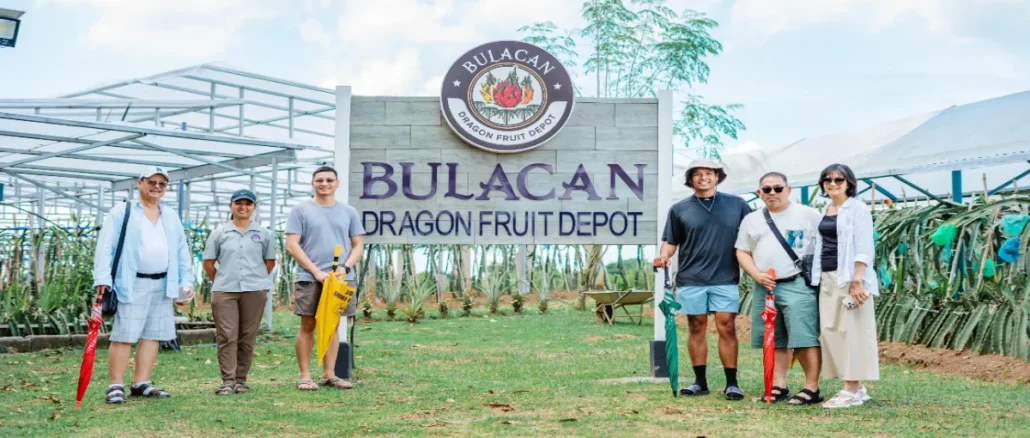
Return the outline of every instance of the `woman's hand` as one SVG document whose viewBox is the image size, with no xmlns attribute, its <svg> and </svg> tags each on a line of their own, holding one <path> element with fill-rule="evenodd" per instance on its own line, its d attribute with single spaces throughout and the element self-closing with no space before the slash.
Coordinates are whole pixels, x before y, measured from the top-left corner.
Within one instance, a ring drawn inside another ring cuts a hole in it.
<svg viewBox="0 0 1030 438">
<path fill-rule="evenodd" d="M 857 306 L 861 306 L 865 301 L 869 299 L 870 295 L 864 287 L 862 280 L 855 280 L 850 283 L 849 293 Z"/>
</svg>

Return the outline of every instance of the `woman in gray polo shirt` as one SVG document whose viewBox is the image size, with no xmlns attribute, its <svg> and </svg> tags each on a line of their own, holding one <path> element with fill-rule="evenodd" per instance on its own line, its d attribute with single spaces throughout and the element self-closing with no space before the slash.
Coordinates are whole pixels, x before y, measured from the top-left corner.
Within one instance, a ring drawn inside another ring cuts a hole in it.
<svg viewBox="0 0 1030 438">
<path fill-rule="evenodd" d="M 246 381 L 251 364 L 256 337 L 272 281 L 270 274 L 275 265 L 276 253 L 276 239 L 271 231 L 252 222 L 251 218 L 256 208 L 256 195 L 248 190 L 237 190 L 231 197 L 231 220 L 212 231 L 205 248 L 203 267 L 206 273 L 213 281 L 212 313 L 216 324 L 217 354 L 223 383 L 215 394 L 222 395 L 249 391 Z"/>
</svg>

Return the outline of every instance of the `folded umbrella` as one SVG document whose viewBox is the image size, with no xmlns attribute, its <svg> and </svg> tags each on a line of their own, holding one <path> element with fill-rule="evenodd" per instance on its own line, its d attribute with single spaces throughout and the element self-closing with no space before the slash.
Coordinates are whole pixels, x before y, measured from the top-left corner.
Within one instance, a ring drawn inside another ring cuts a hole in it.
<svg viewBox="0 0 1030 438">
<path fill-rule="evenodd" d="M 666 267 L 665 272 L 665 291 L 663 299 L 659 304 L 659 308 L 662 312 L 665 318 L 666 342 L 666 355 L 667 367 L 671 386 L 674 397 L 677 397 L 679 392 L 678 369 L 678 352 L 675 314 L 682 306 L 675 300 L 674 291 L 671 286 L 668 269 Z"/>
<path fill-rule="evenodd" d="M 76 399 L 76 409 L 81 408 L 82 401 L 89 385 L 93 369 L 99 331 L 102 324 L 101 307 L 101 301 L 103 292 L 98 293 L 94 304 L 91 310 L 91 315 L 88 321 L 88 330 L 82 363 L 81 362 Z"/>
<path fill-rule="evenodd" d="M 319 365 L 323 364 L 325 355 L 331 343 L 332 336 L 338 328 L 340 319 L 353 296 L 355 289 L 347 284 L 346 280 L 342 280 L 336 275 L 342 250 L 342 245 L 336 245 L 332 271 L 324 283 L 318 307 L 316 311 L 317 354 Z"/>
<path fill-rule="evenodd" d="M 765 390 L 765 401 L 771 404 L 772 394 L 772 390 L 775 365 L 775 325 L 777 313 L 773 294 L 771 290 L 766 294 L 764 310 L 761 313 L 761 317 L 764 322 L 763 353 L 764 378 Z M 774 269 L 768 269 L 768 275 L 774 279 L 777 278 Z"/>
</svg>

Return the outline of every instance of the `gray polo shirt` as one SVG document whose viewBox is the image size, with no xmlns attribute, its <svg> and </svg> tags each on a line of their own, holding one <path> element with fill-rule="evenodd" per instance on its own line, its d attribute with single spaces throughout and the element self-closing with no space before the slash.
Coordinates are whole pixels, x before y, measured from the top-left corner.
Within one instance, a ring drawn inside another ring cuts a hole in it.
<svg viewBox="0 0 1030 438">
<path fill-rule="evenodd" d="M 217 260 L 217 270 L 212 289 L 215 292 L 241 292 L 271 290 L 273 283 L 265 264 L 265 260 L 276 260 L 276 239 L 271 231 L 252 222 L 242 235 L 231 221 L 213 230 L 207 242 L 204 252 L 204 260 Z"/>
</svg>

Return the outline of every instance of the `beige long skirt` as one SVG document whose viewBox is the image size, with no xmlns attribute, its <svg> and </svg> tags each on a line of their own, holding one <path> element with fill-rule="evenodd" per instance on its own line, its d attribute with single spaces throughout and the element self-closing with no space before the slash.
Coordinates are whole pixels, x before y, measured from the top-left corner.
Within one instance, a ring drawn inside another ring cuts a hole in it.
<svg viewBox="0 0 1030 438">
<path fill-rule="evenodd" d="M 838 379 L 846 381 L 871 381 L 879 379 L 878 345 L 874 307 L 874 297 L 870 297 L 863 305 L 848 310 L 843 303 L 844 298 L 850 295 L 848 286 L 838 287 L 837 272 L 825 272 L 821 274 L 820 285 L 819 309 L 820 317 L 820 338 L 822 361 L 821 373 L 823 378 Z"/>
</svg>

